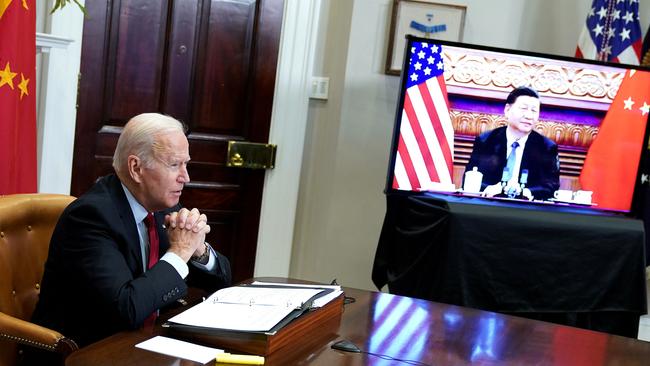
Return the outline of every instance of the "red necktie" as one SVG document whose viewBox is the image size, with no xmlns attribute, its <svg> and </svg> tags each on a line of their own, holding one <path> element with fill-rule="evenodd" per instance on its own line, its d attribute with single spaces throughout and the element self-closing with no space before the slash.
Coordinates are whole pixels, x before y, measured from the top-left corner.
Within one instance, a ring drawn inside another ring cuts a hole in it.
<svg viewBox="0 0 650 366">
<path fill-rule="evenodd" d="M 148 213 L 148 214 L 144 221 L 148 231 L 149 245 L 149 255 L 147 268 L 149 269 L 158 261 L 159 253 L 159 239 L 158 234 L 156 228 L 155 221 L 154 217 L 152 213 Z M 157 311 L 155 311 L 145 319 L 144 326 L 145 328 L 149 328 L 153 326 L 157 317 Z"/>
<path fill-rule="evenodd" d="M 145 224 L 148 230 L 149 246 L 149 253 L 148 264 L 147 269 L 150 269 L 158 261 L 159 257 L 159 239 L 158 234 L 156 229 L 155 220 L 153 215 L 150 211 L 145 219 Z"/>
</svg>

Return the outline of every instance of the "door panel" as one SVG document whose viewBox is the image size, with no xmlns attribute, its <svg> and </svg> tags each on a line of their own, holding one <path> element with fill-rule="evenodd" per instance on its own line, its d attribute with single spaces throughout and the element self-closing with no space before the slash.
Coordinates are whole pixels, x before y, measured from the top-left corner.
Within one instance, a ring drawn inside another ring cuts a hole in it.
<svg viewBox="0 0 650 366">
<path fill-rule="evenodd" d="M 127 120 L 139 111 L 145 110 L 156 111 L 159 104 L 161 80 L 163 76 L 162 69 L 164 60 L 166 25 L 166 9 L 163 2 L 148 2 L 146 7 L 139 6 L 141 0 L 114 1 L 113 12 L 119 16 L 112 18 L 109 58 L 110 63 L 108 84 L 110 101 L 108 115 L 112 119 Z"/>
<path fill-rule="evenodd" d="M 203 25 L 201 31 L 198 67 L 194 122 L 198 131 L 211 131 L 215 133 L 235 135 L 242 135 L 242 131 L 246 126 L 238 121 L 247 114 L 246 105 L 249 79 L 252 75 L 249 66 L 252 55 L 252 41 L 250 35 L 253 31 L 253 24 L 250 20 L 252 16 L 255 4 L 247 1 L 238 2 L 216 2 L 209 10 L 209 17 L 210 21 Z M 229 54 L 228 62 L 224 62 L 223 50 L 228 50 Z"/>
<path fill-rule="evenodd" d="M 246 279 L 253 274 L 264 172 L 226 167 L 227 140 L 266 142 L 268 138 L 283 8 L 283 0 L 200 0 L 166 1 L 154 0 L 108 1 L 86 0 L 87 15 L 84 25 L 76 136 L 73 169 L 72 194 L 78 196 L 87 190 L 98 177 L 112 172 L 112 155 L 121 129 L 128 119 L 139 113 L 156 111 L 170 115 L 184 122 L 188 127 L 191 161 L 188 168 L 191 179 L 181 196 L 181 203 L 187 207 L 197 207 L 208 216 L 212 230 L 207 240 L 231 260 L 234 281 Z"/>
</svg>

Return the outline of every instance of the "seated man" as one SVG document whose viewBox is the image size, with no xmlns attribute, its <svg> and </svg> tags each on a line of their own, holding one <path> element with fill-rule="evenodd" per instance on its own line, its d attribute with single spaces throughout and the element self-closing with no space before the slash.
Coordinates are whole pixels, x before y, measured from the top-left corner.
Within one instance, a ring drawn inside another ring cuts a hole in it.
<svg viewBox="0 0 650 366">
<path fill-rule="evenodd" d="M 119 138 L 113 158 L 113 165 L 116 175 L 109 175 L 99 179 L 89 191 L 70 204 L 63 213 L 53 233 L 46 262 L 40 298 L 33 315 L 33 322 L 56 330 L 73 339 L 82 347 L 120 331 L 153 325 L 159 309 L 172 304 L 187 293 L 188 283 L 213 291 L 230 285 L 231 277 L 229 261 L 205 243 L 205 236 L 210 230 L 206 216 L 195 209 L 189 210 L 178 206 L 183 187 L 189 180 L 187 165 L 190 159 L 188 142 L 183 125 L 171 117 L 154 113 L 137 115 L 127 123 Z"/>
<path fill-rule="evenodd" d="M 504 113 L 509 124 L 484 133 L 476 137 L 472 153 L 465 171 L 470 171 L 475 167 L 483 174 L 481 188 L 483 195 L 490 197 L 500 194 L 512 196 L 523 196 L 528 199 L 550 199 L 559 187 L 559 161 L 557 144 L 535 131 L 534 128 L 539 118 L 540 108 L 540 102 L 538 92 L 528 87 L 520 87 L 513 90 L 507 97 Z"/>
</svg>

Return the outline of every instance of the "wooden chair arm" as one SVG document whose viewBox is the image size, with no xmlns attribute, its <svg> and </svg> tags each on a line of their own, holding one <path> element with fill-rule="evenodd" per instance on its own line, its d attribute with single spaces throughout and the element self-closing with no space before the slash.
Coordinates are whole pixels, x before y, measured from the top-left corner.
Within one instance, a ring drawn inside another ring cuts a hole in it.
<svg viewBox="0 0 650 366">
<path fill-rule="evenodd" d="M 4 313 L 0 312 L 0 339 L 4 339 L 62 354 L 65 357 L 79 348 L 75 342 L 56 331 L 11 316 Z"/>
</svg>

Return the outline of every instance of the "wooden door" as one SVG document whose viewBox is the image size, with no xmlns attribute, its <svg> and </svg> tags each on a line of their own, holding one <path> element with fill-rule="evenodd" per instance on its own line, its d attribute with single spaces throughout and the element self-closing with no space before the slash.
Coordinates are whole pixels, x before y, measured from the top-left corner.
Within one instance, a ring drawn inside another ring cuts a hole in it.
<svg viewBox="0 0 650 366">
<path fill-rule="evenodd" d="M 84 26 L 71 194 L 78 196 L 85 192 L 98 177 L 112 172 L 112 156 L 121 128 L 132 116 L 145 112 L 160 112 L 170 115 L 188 124 L 191 161 L 188 167 L 191 180 L 186 186 L 180 202 L 187 207 L 196 207 L 207 214 L 212 230 L 207 241 L 231 260 L 234 282 L 253 276 L 264 171 L 225 167 L 228 140 L 260 142 L 267 142 L 270 122 L 284 0 L 117 0 L 113 1 L 87 0 Z"/>
</svg>

